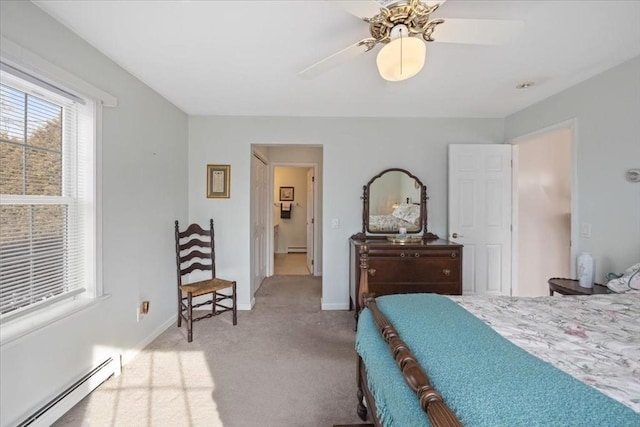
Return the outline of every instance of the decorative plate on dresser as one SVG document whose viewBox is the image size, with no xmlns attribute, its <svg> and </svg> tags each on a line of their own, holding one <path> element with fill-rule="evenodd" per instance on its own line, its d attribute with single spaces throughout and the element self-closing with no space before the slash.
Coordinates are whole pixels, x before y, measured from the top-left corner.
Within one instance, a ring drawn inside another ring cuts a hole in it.
<svg viewBox="0 0 640 427">
<path fill-rule="evenodd" d="M 361 307 L 357 297 L 362 282 L 361 271 L 362 264 L 366 263 L 368 291 L 376 296 L 401 293 L 434 293 L 460 295 L 462 291 L 462 245 L 444 240 L 427 231 L 426 188 L 419 179 L 404 169 L 388 169 L 375 176 L 363 188 L 363 210 L 362 231 L 352 236 L 350 240 L 350 296 L 351 308 L 356 310 L 356 317 Z"/>
</svg>

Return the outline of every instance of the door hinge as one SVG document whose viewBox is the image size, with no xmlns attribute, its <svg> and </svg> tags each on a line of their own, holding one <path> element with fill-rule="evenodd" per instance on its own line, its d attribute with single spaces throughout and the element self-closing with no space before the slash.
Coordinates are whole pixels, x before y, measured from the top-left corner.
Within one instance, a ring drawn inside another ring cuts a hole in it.
<svg viewBox="0 0 640 427">
<path fill-rule="evenodd" d="M 510 167 L 513 168 L 513 160 L 510 160 Z"/>
<path fill-rule="evenodd" d="M 313 217 L 311 222 L 313 225 L 315 220 Z"/>
<path fill-rule="evenodd" d="M 314 261 L 313 258 L 311 261 L 311 265 L 314 265 Z"/>
<path fill-rule="evenodd" d="M 312 182 L 315 182 L 315 176 L 312 176 Z"/>
</svg>

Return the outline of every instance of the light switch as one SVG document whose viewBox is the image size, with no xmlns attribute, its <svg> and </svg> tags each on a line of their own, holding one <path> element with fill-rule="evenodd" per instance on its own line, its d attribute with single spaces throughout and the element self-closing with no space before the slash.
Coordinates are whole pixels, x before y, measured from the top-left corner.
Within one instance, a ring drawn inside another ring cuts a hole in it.
<svg viewBox="0 0 640 427">
<path fill-rule="evenodd" d="M 586 238 L 591 238 L 591 224 L 587 223 L 582 223 L 581 226 L 581 232 L 580 230 L 581 237 Z"/>
<path fill-rule="evenodd" d="M 334 229 L 339 229 L 340 227 L 340 223 L 338 218 L 333 218 L 331 221 L 331 228 Z"/>
</svg>

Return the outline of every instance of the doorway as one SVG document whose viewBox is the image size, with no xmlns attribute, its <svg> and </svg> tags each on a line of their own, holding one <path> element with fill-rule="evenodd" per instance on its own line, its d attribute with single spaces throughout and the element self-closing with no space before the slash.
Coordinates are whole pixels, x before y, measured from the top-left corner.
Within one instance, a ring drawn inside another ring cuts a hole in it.
<svg viewBox="0 0 640 427">
<path fill-rule="evenodd" d="M 315 218 L 315 165 L 306 165 L 274 164 L 272 169 L 274 206 L 273 213 L 274 235 L 274 275 L 314 274 L 315 255 L 314 240 Z"/>
<path fill-rule="evenodd" d="M 568 122 L 538 132 L 515 139 L 512 143 L 514 148 L 513 157 L 513 246 L 512 295 L 523 296 L 539 296 L 548 295 L 548 279 L 552 277 L 573 277 L 572 260 L 573 256 L 571 243 L 575 220 L 572 214 L 576 202 L 575 197 L 574 159 L 575 155 L 574 130 L 573 122 Z"/>
<path fill-rule="evenodd" d="M 274 256 L 278 250 L 285 255 L 290 253 L 294 266 L 301 264 L 304 270 L 294 270 L 293 274 L 304 274 L 317 277 L 322 275 L 322 180 L 323 148 L 319 145 L 272 145 L 252 144 L 251 151 L 257 158 L 251 174 L 251 227 L 252 251 L 251 273 L 252 307 L 255 303 L 255 295 L 264 279 L 260 271 L 263 267 L 266 279 L 275 274 Z M 276 167 L 284 167 L 299 168 L 306 173 L 300 177 L 301 186 L 286 181 L 275 183 L 274 178 Z M 281 222 L 286 220 L 279 217 L 282 208 L 288 209 L 290 218 L 286 218 L 287 224 L 291 224 L 290 220 L 302 221 L 304 227 L 299 232 L 300 240 L 289 240 Z M 266 185 L 261 185 L 262 167 L 258 162 L 266 163 Z M 280 200 L 280 187 L 288 187 L 283 189 L 283 200 Z M 258 238 L 264 228 L 264 239 Z M 260 254 L 264 247 L 264 259 Z M 310 181 L 310 185 L 305 184 Z"/>
</svg>

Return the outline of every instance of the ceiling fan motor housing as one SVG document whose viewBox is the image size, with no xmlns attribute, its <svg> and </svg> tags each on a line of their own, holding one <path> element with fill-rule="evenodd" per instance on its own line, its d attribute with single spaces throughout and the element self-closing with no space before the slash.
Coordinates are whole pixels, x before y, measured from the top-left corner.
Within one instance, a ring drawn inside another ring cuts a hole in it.
<svg viewBox="0 0 640 427">
<path fill-rule="evenodd" d="M 408 35 L 408 29 L 406 25 L 402 24 L 398 24 L 391 29 L 390 36 L 390 40 L 393 40 L 402 37 L 407 37 Z"/>
<path fill-rule="evenodd" d="M 430 16 L 439 6 L 439 2 L 431 6 L 427 6 L 418 0 L 412 0 L 410 1 L 398 1 L 384 2 L 379 14 L 371 18 L 366 19 L 370 26 L 369 30 L 372 37 L 380 43 L 387 43 L 397 37 L 394 33 L 399 25 L 404 26 L 407 30 L 406 35 L 410 37 L 421 33 L 425 41 L 432 41 L 431 36 L 436 25 L 443 23 L 443 20 L 437 20 L 429 21 Z"/>
</svg>

